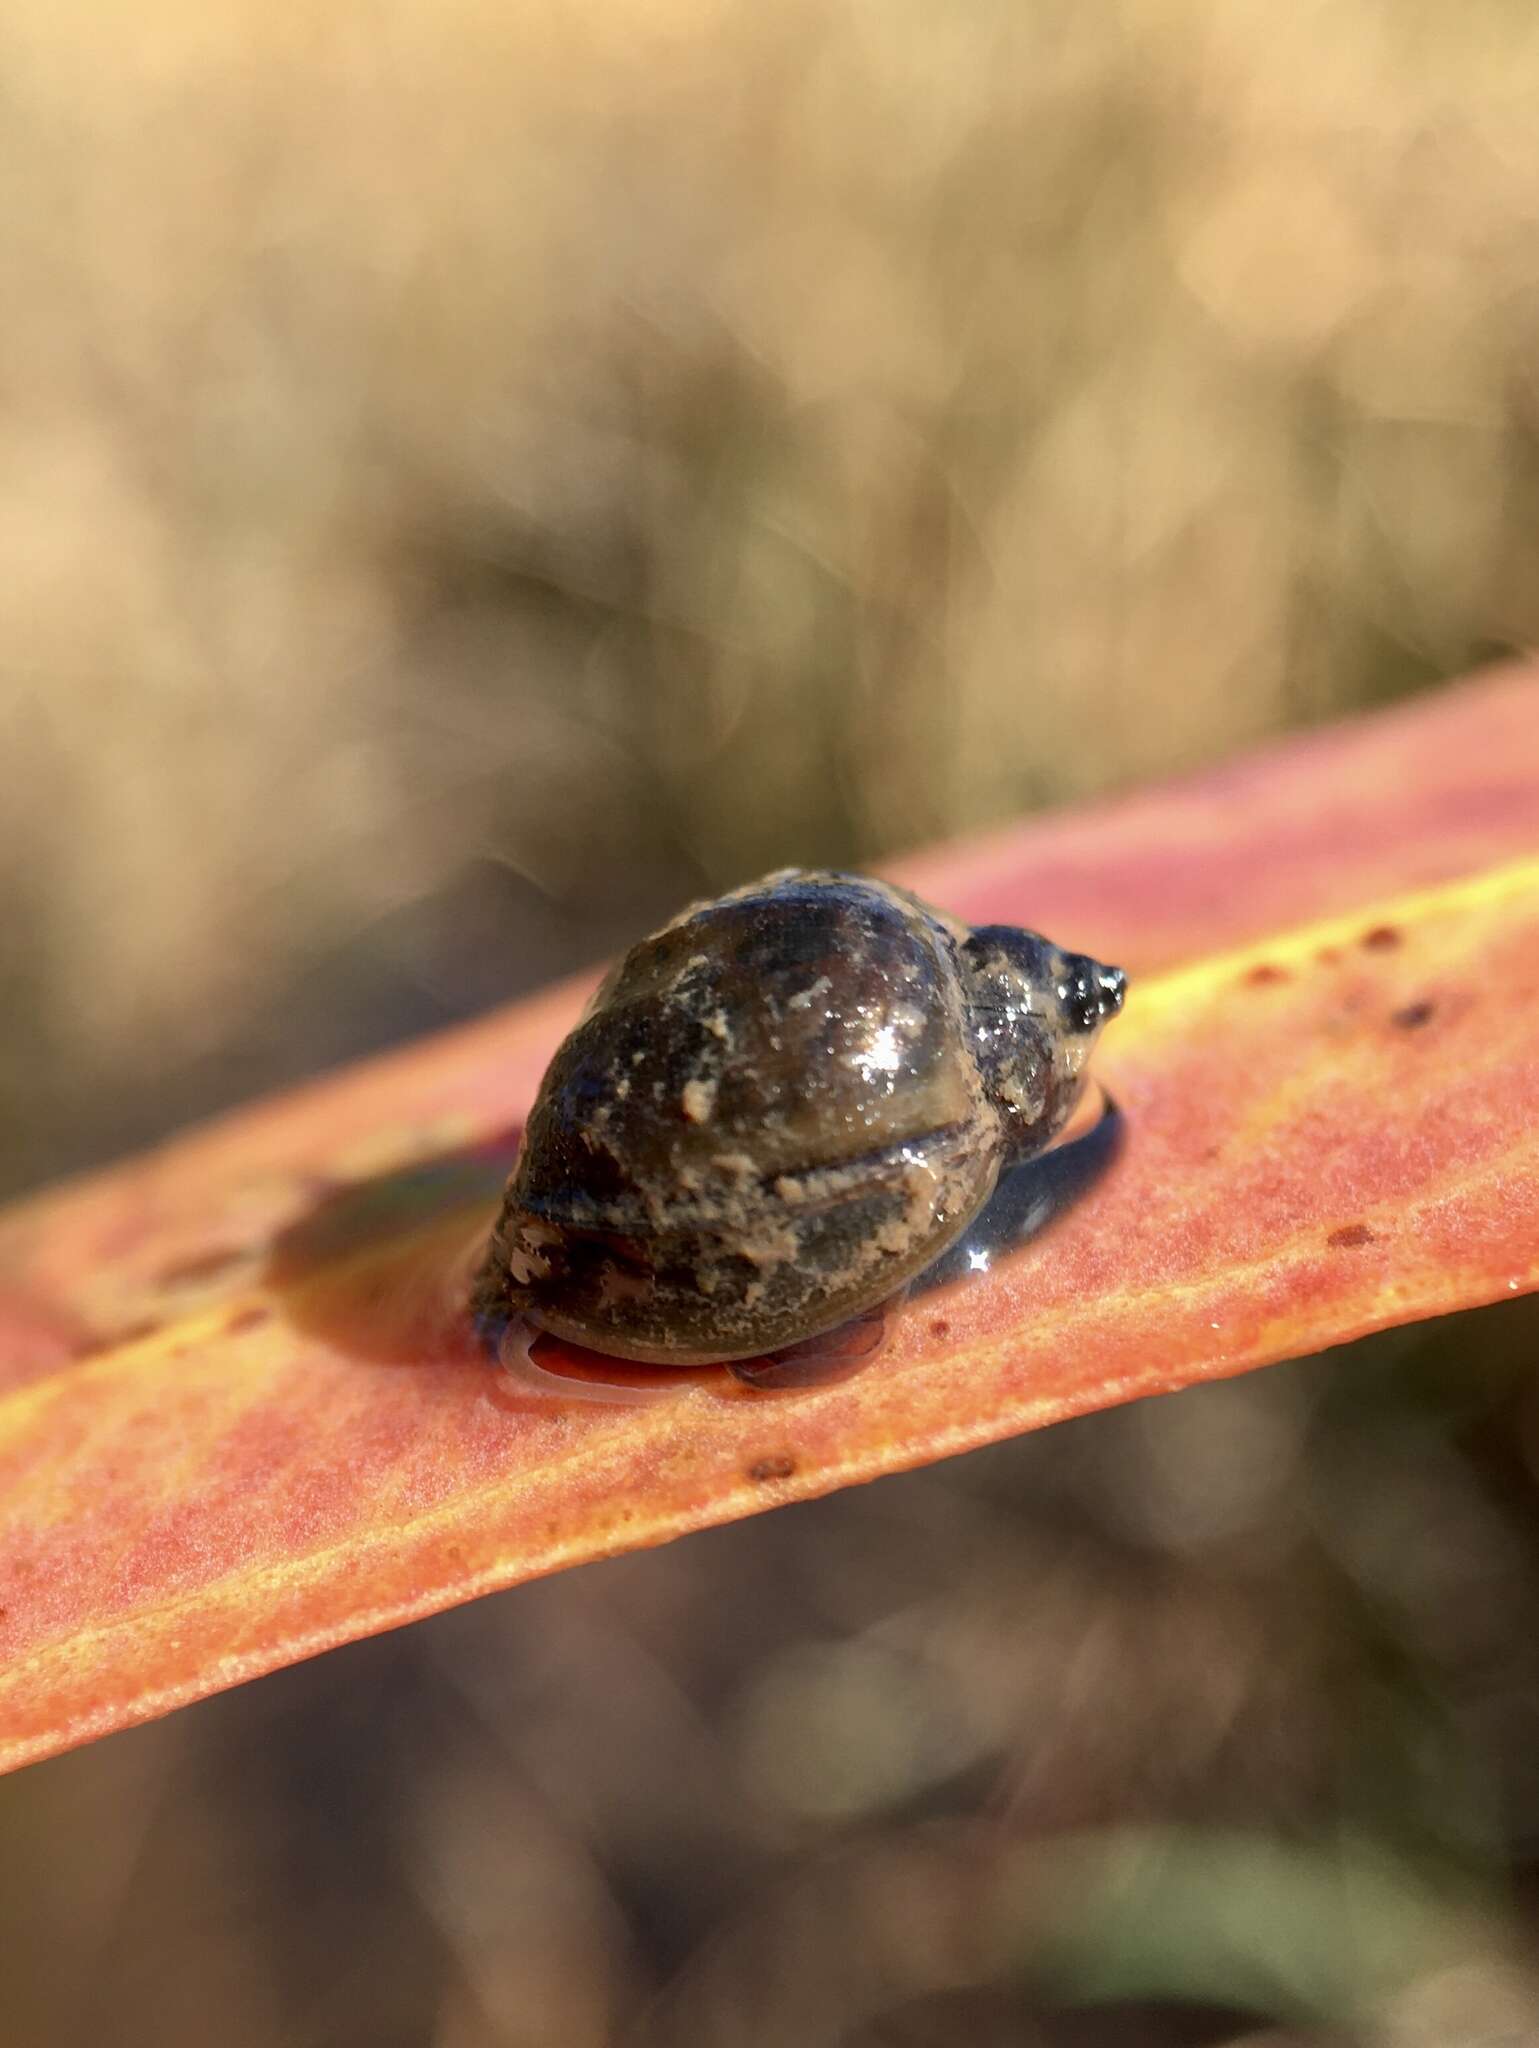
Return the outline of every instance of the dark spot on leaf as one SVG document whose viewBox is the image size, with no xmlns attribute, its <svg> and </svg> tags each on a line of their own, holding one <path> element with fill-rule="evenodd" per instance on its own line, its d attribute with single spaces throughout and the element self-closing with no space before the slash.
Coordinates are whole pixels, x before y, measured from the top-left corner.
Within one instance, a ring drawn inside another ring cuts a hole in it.
<svg viewBox="0 0 1539 2048">
<path fill-rule="evenodd" d="M 1246 984 L 1252 986 L 1261 986 L 1272 985 L 1287 981 L 1289 976 L 1286 970 L 1274 963 L 1262 962 L 1249 969 L 1243 978 Z"/>
<path fill-rule="evenodd" d="M 1403 1030 L 1416 1030 L 1427 1024 L 1435 1014 L 1435 1004 L 1429 1000 L 1420 1000 L 1398 1009 L 1392 1013 L 1390 1021 L 1396 1027 Z"/>
<path fill-rule="evenodd" d="M 1333 1248 L 1360 1248 L 1375 1241 L 1375 1235 L 1367 1225 L 1360 1221 L 1331 1230 L 1326 1241 Z"/>
<path fill-rule="evenodd" d="M 76 1354 L 81 1359 L 148 1339 L 159 1331 L 162 1326 L 155 1318 L 147 1318 L 88 1340 L 79 1347 Z"/>
<path fill-rule="evenodd" d="M 1391 925 L 1379 925 L 1370 928 L 1363 933 L 1359 943 L 1365 948 L 1375 950 L 1385 950 L 1397 947 L 1402 943 L 1402 936 L 1398 928 Z"/>
<path fill-rule="evenodd" d="M 226 1324 L 227 1334 L 238 1334 L 257 1327 L 271 1319 L 272 1310 L 263 1304 L 250 1304 L 234 1312 Z"/>
<path fill-rule="evenodd" d="M 944 1318 L 935 1318 L 930 1324 L 930 1334 L 937 1339 L 944 1339 L 950 1335 L 950 1322 Z"/>
<path fill-rule="evenodd" d="M 763 1456 L 748 1467 L 747 1477 L 757 1482 L 788 1478 L 796 1472 L 796 1462 L 794 1457 L 786 1453 Z"/>
<path fill-rule="evenodd" d="M 159 1273 L 157 1284 L 169 1288 L 192 1284 L 213 1278 L 240 1262 L 246 1254 L 240 1247 L 221 1246 L 210 1249 L 168 1266 Z"/>
</svg>

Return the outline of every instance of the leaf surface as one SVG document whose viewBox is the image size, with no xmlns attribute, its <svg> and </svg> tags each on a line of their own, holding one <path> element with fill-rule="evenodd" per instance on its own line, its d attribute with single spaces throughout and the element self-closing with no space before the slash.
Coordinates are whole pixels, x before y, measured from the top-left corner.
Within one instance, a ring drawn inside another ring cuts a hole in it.
<svg viewBox="0 0 1539 2048">
<path fill-rule="evenodd" d="M 465 1279 L 544 1063 L 582 998 L 572 986 L 199 1130 L 142 1159 L 35 1199 L 0 1218 L 0 1766 L 47 1755 L 307 1655 L 525 1578 L 947 1455 L 1087 1410 L 1297 1355 L 1382 1326 L 1506 1297 L 1539 1284 L 1539 686 L 1509 673 L 1191 784 L 909 864 L 904 876 L 967 916 L 1026 920 L 1133 965 L 1140 978 L 1096 1062 L 1121 1107 L 1126 1143 L 1105 1177 L 1039 1239 L 995 1242 L 984 1273 L 914 1295 L 866 1370 L 795 1394 L 752 1391 L 718 1370 L 671 1378 L 640 1404 L 539 1393 L 498 1373 L 461 1316 Z"/>
</svg>

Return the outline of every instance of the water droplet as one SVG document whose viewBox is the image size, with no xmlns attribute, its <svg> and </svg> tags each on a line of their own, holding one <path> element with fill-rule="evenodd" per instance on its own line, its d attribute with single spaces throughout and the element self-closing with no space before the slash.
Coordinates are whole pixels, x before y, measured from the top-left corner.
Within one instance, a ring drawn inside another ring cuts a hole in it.
<svg viewBox="0 0 1539 2048">
<path fill-rule="evenodd" d="M 621 1406 L 645 1406 L 672 1395 L 699 1378 L 699 1369 L 686 1370 L 637 1364 L 596 1354 L 558 1343 L 524 1317 L 513 1317 L 504 1326 L 495 1344 L 499 1369 L 520 1395 Z"/>
<path fill-rule="evenodd" d="M 893 1314 L 903 1297 L 897 1296 L 858 1317 L 826 1332 L 757 1359 L 732 1362 L 727 1368 L 735 1379 L 760 1391 L 785 1391 L 836 1382 L 864 1367 L 887 1343 Z"/>
</svg>

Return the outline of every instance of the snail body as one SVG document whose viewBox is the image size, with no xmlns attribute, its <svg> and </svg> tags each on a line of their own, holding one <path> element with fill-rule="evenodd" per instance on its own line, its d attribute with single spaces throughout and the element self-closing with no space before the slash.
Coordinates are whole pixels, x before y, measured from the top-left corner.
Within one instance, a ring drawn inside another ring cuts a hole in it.
<svg viewBox="0 0 1539 2048">
<path fill-rule="evenodd" d="M 949 1249 L 988 1198 L 1002 1169 L 1047 1146 L 1071 1116 L 1100 1024 L 1120 1010 L 1125 977 L 1017 927 L 969 928 L 897 888 L 844 873 L 787 870 L 685 912 L 631 950 L 602 984 L 545 1074 L 475 1289 L 478 1315 L 512 1317 L 612 1356 L 671 1365 L 745 1359 L 807 1339 L 873 1307 Z"/>
</svg>

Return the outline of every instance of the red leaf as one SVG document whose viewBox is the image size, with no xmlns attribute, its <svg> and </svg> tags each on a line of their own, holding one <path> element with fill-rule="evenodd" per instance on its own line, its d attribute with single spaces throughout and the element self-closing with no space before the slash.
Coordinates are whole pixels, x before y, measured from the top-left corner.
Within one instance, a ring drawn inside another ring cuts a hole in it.
<svg viewBox="0 0 1539 2048">
<path fill-rule="evenodd" d="M 1080 1411 L 1227 1373 L 1539 1284 L 1539 860 L 1512 860 L 1539 840 L 1539 687 L 1505 675 L 1195 783 L 910 864 L 905 876 L 963 915 L 1021 920 L 1136 967 L 1184 959 L 1195 964 L 1140 981 L 1098 1058 L 1126 1113 L 1127 1148 L 1106 1179 L 1040 1242 L 998 1255 L 986 1277 L 911 1301 L 879 1359 L 849 1380 L 790 1396 L 751 1392 L 716 1370 L 672 1382 L 642 1407 L 530 1396 L 497 1374 L 462 1322 L 464 1270 L 512 1152 L 509 1136 L 579 998 L 571 988 L 193 1133 L 149 1157 L 21 1206 L 0 1220 L 0 1763 L 37 1758 L 303 1656 L 523 1578 L 942 1456 Z M 1346 911 L 1239 953 L 1194 957 L 1282 922 Z M 1373 896 L 1472 870 L 1472 878 L 1367 909 Z"/>
</svg>

